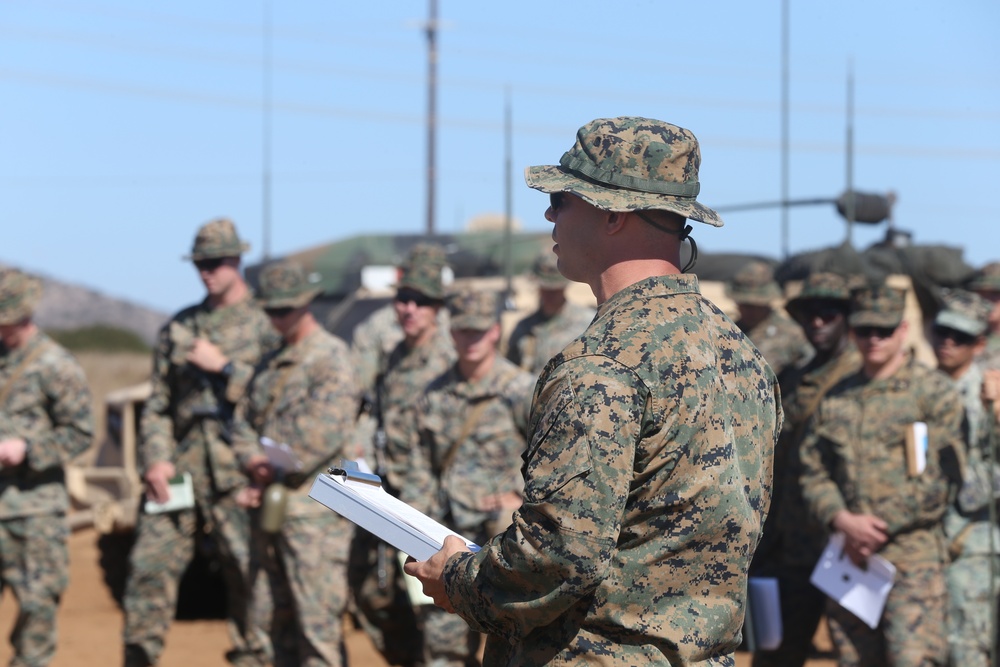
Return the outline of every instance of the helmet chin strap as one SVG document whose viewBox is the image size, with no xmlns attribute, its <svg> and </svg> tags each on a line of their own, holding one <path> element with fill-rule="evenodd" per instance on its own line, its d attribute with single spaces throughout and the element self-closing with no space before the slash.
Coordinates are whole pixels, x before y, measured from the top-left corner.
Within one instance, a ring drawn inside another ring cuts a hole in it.
<svg viewBox="0 0 1000 667">
<path fill-rule="evenodd" d="M 695 240 L 689 235 L 693 230 L 692 225 L 687 225 L 682 229 L 679 230 L 671 229 L 656 221 L 641 211 L 637 210 L 633 212 L 643 220 L 655 228 L 661 231 L 669 234 L 678 236 L 680 242 L 688 240 L 691 247 L 691 255 L 687 263 L 682 270 L 682 273 L 686 273 L 695 266 L 698 256 L 698 250 Z"/>
</svg>

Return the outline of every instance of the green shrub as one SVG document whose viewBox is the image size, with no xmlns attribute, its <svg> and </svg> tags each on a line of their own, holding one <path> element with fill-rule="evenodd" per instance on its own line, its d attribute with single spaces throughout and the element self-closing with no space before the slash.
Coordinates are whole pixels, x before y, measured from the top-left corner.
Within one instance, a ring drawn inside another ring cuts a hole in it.
<svg viewBox="0 0 1000 667">
<path fill-rule="evenodd" d="M 49 335 L 60 344 L 72 351 L 139 352 L 148 353 L 151 349 L 140 336 L 131 330 L 105 325 L 92 325 L 75 329 L 47 331 Z"/>
</svg>

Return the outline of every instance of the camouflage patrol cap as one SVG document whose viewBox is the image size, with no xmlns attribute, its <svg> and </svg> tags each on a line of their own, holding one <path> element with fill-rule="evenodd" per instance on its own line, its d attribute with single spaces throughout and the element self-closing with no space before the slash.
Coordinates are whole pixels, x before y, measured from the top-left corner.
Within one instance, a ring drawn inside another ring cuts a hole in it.
<svg viewBox="0 0 1000 667">
<path fill-rule="evenodd" d="M 770 305 L 782 296 L 781 289 L 775 280 L 772 267 L 765 262 L 752 261 L 737 272 L 727 287 L 727 295 L 738 304 L 757 305 Z"/>
<path fill-rule="evenodd" d="M 972 279 L 967 286 L 969 290 L 978 291 L 1000 291 L 1000 262 L 993 262 L 984 266 Z"/>
<path fill-rule="evenodd" d="M 992 303 L 975 293 L 963 290 L 950 290 L 943 295 L 944 306 L 937 314 L 934 321 L 935 325 L 953 329 L 974 336 L 980 336 L 985 332 L 988 326 L 988 318 L 992 309 Z"/>
<path fill-rule="evenodd" d="M 397 290 L 408 289 L 414 290 L 432 299 L 444 301 L 444 289 L 442 275 L 443 264 L 433 258 L 411 256 L 401 268 L 399 281 L 395 286 Z"/>
<path fill-rule="evenodd" d="M 17 323 L 32 315 L 42 295 L 42 285 L 40 280 L 17 269 L 11 268 L 0 269 L 0 325 L 7 325 Z"/>
<path fill-rule="evenodd" d="M 321 292 L 310 280 L 301 264 L 293 260 L 281 260 L 269 264 L 263 268 L 259 276 L 259 287 L 257 300 L 263 308 L 282 308 L 286 307 L 297 308 L 307 305 Z"/>
<path fill-rule="evenodd" d="M 717 212 L 695 201 L 700 189 L 698 175 L 701 159 L 698 141 L 690 131 L 662 121 L 639 117 L 619 117 L 593 120 L 578 130 L 575 145 L 563 155 L 558 165 L 528 167 L 524 172 L 527 186 L 546 193 L 568 192 L 578 196 L 597 208 L 608 211 L 664 210 L 715 226 L 722 226 L 723 222 Z"/>
<path fill-rule="evenodd" d="M 500 303 L 497 293 L 467 288 L 452 294 L 447 302 L 450 316 L 450 328 L 455 329 L 468 329 L 478 331 L 486 331 L 499 322 L 499 309 Z"/>
<path fill-rule="evenodd" d="M 565 287 L 569 282 L 559 271 L 557 266 L 558 258 L 553 252 L 547 251 L 537 257 L 532 267 L 532 273 L 535 280 L 539 287 L 543 289 L 560 289 Z"/>
<path fill-rule="evenodd" d="M 874 285 L 853 289 L 851 296 L 851 310 L 848 320 L 849 326 L 854 327 L 867 326 L 896 328 L 902 322 L 905 308 L 906 290 L 882 285 Z"/>
<path fill-rule="evenodd" d="M 446 256 L 446 251 L 444 247 L 438 244 L 427 242 L 420 242 L 411 247 L 406 258 L 402 263 L 403 266 L 415 262 L 436 263 L 443 267 L 447 263 Z"/>
<path fill-rule="evenodd" d="M 803 308 L 809 301 L 842 301 L 846 310 L 848 306 L 854 281 L 842 275 L 828 272 L 817 272 L 809 275 L 803 283 L 801 290 L 798 295 L 788 301 L 785 307 L 787 312 L 796 320 L 801 319 Z"/>
<path fill-rule="evenodd" d="M 186 260 L 195 261 L 206 259 L 229 257 L 239 257 L 249 249 L 249 244 L 240 240 L 233 222 L 226 218 L 216 218 L 204 224 L 198 231 L 193 244 L 191 254 L 182 258 Z"/>
</svg>

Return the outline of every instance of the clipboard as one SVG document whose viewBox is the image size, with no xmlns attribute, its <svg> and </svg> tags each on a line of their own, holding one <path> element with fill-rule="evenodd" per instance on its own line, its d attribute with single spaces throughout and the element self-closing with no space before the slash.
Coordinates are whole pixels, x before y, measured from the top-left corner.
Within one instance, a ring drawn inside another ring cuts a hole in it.
<svg viewBox="0 0 1000 667">
<path fill-rule="evenodd" d="M 479 551 L 478 545 L 415 509 L 391 495 L 382 488 L 380 479 L 377 475 L 360 471 L 355 462 L 342 462 L 340 468 L 332 468 L 316 477 L 309 493 L 310 497 L 418 561 L 425 561 L 440 550 L 447 536 L 456 536 L 463 540 L 470 550 Z"/>
</svg>

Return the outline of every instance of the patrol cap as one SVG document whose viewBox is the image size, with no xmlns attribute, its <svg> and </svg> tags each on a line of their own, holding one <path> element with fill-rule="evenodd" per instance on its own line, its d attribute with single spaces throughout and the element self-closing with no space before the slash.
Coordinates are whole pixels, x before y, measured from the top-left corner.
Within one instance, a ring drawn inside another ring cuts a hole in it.
<svg viewBox="0 0 1000 667">
<path fill-rule="evenodd" d="M 417 257 L 408 259 L 407 263 L 401 267 L 400 278 L 396 286 L 397 291 L 405 289 L 410 289 L 418 292 L 429 298 L 440 301 L 444 301 L 444 289 L 442 275 L 443 264 L 430 259 Z"/>
<path fill-rule="evenodd" d="M 639 117 L 619 117 L 594 120 L 578 129 L 574 146 L 562 156 L 559 165 L 533 166 L 524 170 L 527 186 L 545 193 L 568 192 L 578 196 L 597 208 L 608 211 L 665 210 L 718 227 L 724 223 L 715 211 L 697 202 L 696 197 L 700 190 L 698 175 L 701 159 L 698 141 L 689 130 L 658 120 Z"/>
<path fill-rule="evenodd" d="M 963 290 L 951 290 L 943 295 L 944 306 L 935 317 L 934 325 L 953 329 L 974 336 L 980 336 L 985 332 L 988 326 L 988 318 L 992 309 L 992 304 L 977 294 Z"/>
<path fill-rule="evenodd" d="M 42 284 L 40 280 L 14 268 L 0 269 L 0 325 L 15 324 L 32 315 L 42 295 Z"/>
<path fill-rule="evenodd" d="M 310 281 L 302 265 L 294 260 L 281 260 L 269 264 L 263 268 L 259 275 L 259 287 L 257 301 L 263 308 L 282 308 L 286 307 L 297 308 L 307 305 L 320 293 L 320 289 L 316 287 Z"/>
<path fill-rule="evenodd" d="M 849 306 L 852 282 L 848 277 L 829 272 L 817 272 L 809 275 L 803 283 L 801 290 L 798 295 L 788 301 L 785 307 L 787 312 L 796 320 L 801 319 L 804 307 L 811 301 L 820 301 L 843 302 L 845 310 Z"/>
<path fill-rule="evenodd" d="M 239 239 L 234 223 L 226 218 L 216 218 L 206 223 L 200 227 L 195 238 L 190 255 L 183 257 L 184 260 L 196 261 L 206 259 L 229 257 L 238 257 L 249 250 L 249 244 Z"/>
<path fill-rule="evenodd" d="M 771 305 L 774 301 L 782 296 L 781 290 L 774 278 L 773 269 L 767 262 L 752 261 L 738 271 L 727 286 L 727 295 L 738 304 L 759 305 Z"/>
<path fill-rule="evenodd" d="M 532 267 L 532 274 L 538 286 L 544 289 L 559 289 L 565 287 L 569 282 L 559 271 L 557 266 L 558 258 L 552 251 L 546 251 L 537 257 Z"/>
<path fill-rule="evenodd" d="M 466 288 L 455 293 L 449 298 L 448 305 L 450 317 L 450 328 L 455 329 L 468 329 L 478 331 L 486 331 L 499 322 L 499 311 L 500 301 L 497 294 L 493 292 Z"/>
<path fill-rule="evenodd" d="M 969 290 L 978 291 L 1000 291 L 1000 262 L 993 262 L 986 265 L 971 279 L 967 285 Z"/>
<path fill-rule="evenodd" d="M 447 263 L 446 258 L 446 250 L 442 245 L 426 242 L 421 242 L 412 246 L 401 265 L 404 266 L 415 261 L 417 262 L 436 263 L 443 267 Z"/>
<path fill-rule="evenodd" d="M 887 286 L 883 284 L 863 287 L 853 290 L 851 296 L 851 310 L 848 320 L 849 326 L 854 327 L 867 326 L 895 328 L 902 322 L 904 314 L 906 291 L 902 289 Z"/>
</svg>

